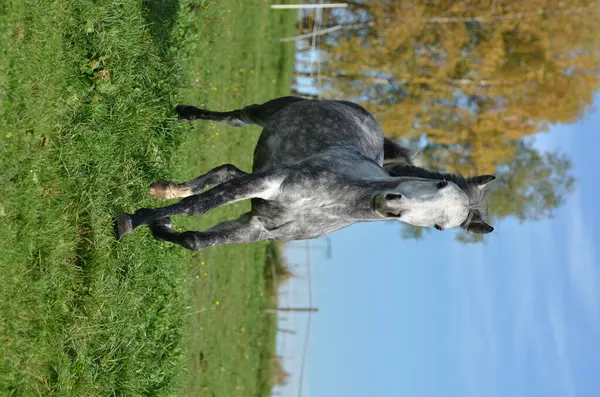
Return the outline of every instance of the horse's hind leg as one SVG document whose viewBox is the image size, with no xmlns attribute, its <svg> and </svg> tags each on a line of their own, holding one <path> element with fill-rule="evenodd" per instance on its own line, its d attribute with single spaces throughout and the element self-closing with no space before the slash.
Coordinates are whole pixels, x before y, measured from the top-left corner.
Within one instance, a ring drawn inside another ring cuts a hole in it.
<svg viewBox="0 0 600 397">
<path fill-rule="evenodd" d="M 225 164 L 211 170 L 208 172 L 192 180 L 179 184 L 172 181 L 162 180 L 155 181 L 150 187 L 149 194 L 152 198 L 159 199 L 163 199 L 182 198 L 197 194 L 204 190 L 210 186 L 222 183 L 234 178 L 241 176 L 248 174 L 247 173 L 230 164 Z"/>
<path fill-rule="evenodd" d="M 180 120 L 197 120 L 195 119 L 210 120 L 220 122 L 224 122 L 236 127 L 241 127 L 248 123 L 242 119 L 241 110 L 236 110 L 225 112 L 220 112 L 201 109 L 190 105 L 177 105 L 175 109 Z"/>
<path fill-rule="evenodd" d="M 232 244 L 237 244 L 254 242 L 268 238 L 260 223 L 249 214 L 251 213 L 246 213 L 236 220 L 228 221 L 220 223 L 212 228 L 202 232 L 196 231 L 192 231 L 178 232 L 172 229 L 168 218 L 160 219 L 150 224 L 150 228 L 154 236 L 157 240 L 166 241 L 180 245 L 190 250 L 197 251 L 208 247 Z"/>
<path fill-rule="evenodd" d="M 282 109 L 295 102 L 307 100 L 303 98 L 290 96 L 274 99 L 259 105 L 255 104 L 247 106 L 241 109 L 225 112 L 219 112 L 201 109 L 190 105 L 178 105 L 175 110 L 178 114 L 180 119 L 187 120 L 193 120 L 197 119 L 210 120 L 220 122 L 225 122 L 233 126 L 239 127 L 250 124 L 264 126 L 270 117 Z"/>
</svg>

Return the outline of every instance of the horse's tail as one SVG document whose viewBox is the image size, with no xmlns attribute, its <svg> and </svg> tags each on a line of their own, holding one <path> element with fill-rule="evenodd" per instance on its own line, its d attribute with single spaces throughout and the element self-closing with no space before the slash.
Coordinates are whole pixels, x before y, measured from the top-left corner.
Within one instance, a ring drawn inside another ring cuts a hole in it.
<svg viewBox="0 0 600 397">
<path fill-rule="evenodd" d="M 400 164 L 413 165 L 417 165 L 414 160 L 417 153 L 415 153 L 409 149 L 402 146 L 390 139 L 384 137 L 384 168 L 388 168 L 392 166 Z"/>
</svg>

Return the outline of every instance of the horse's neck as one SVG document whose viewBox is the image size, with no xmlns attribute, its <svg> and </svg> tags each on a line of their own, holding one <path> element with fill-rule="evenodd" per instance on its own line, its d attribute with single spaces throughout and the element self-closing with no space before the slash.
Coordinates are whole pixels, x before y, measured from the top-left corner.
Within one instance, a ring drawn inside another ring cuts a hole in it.
<svg viewBox="0 0 600 397">
<path fill-rule="evenodd" d="M 334 148 L 306 160 L 300 167 L 311 167 L 317 171 L 321 170 L 328 173 L 336 174 L 349 180 L 368 180 L 388 178 L 389 174 L 385 171 L 379 162 L 361 153 L 357 150 L 350 150 L 347 148 Z"/>
</svg>

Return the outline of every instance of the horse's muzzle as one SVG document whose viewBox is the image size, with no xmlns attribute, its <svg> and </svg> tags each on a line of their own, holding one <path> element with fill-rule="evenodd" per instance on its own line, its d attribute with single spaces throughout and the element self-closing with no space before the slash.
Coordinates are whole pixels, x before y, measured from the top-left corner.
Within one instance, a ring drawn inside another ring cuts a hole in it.
<svg viewBox="0 0 600 397">
<path fill-rule="evenodd" d="M 379 194 L 374 196 L 371 202 L 371 210 L 376 214 L 384 218 L 400 218 L 402 214 L 402 210 L 399 205 L 402 198 L 400 194 L 385 193 L 387 194 Z"/>
</svg>

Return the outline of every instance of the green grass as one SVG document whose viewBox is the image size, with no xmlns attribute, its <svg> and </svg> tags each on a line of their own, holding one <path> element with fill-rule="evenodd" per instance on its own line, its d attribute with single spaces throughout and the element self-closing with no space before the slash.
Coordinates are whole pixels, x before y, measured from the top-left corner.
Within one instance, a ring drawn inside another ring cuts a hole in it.
<svg viewBox="0 0 600 397">
<path fill-rule="evenodd" d="M 136 2 L 113 0 L 61 0 L 46 2 L 8 0 L 0 4 L 0 269 L 0 395 L 15 396 L 53 395 L 94 396 L 264 396 L 270 394 L 270 360 L 273 356 L 275 324 L 262 310 L 270 301 L 264 290 L 265 243 L 214 248 L 193 254 L 179 247 L 154 241 L 147 230 L 139 230 L 117 243 L 112 235 L 113 216 L 143 206 L 165 205 L 146 198 L 147 187 L 155 179 L 187 180 L 227 161 L 249 171 L 253 146 L 260 130 L 256 128 L 235 129 L 200 122 L 186 126 L 175 122 L 171 109 L 179 102 L 227 110 L 288 93 L 294 47 L 279 44 L 278 38 L 294 32 L 294 13 L 271 11 L 263 0 L 172 0 Z M 238 203 L 194 219 L 174 218 L 178 227 L 201 229 L 248 210 L 248 203 Z"/>
</svg>

